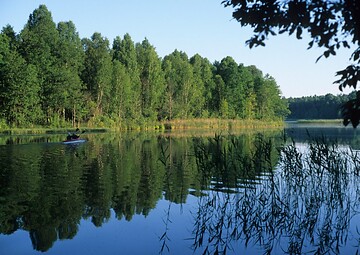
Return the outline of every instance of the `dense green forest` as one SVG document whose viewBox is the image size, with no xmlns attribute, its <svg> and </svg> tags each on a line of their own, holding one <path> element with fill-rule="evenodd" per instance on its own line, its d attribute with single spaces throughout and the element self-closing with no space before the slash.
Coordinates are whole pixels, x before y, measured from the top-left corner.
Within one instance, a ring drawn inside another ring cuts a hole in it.
<svg viewBox="0 0 360 255">
<path fill-rule="evenodd" d="M 281 96 L 281 92 L 274 78 L 264 74 L 254 66 L 246 66 L 237 63 L 230 55 L 213 63 L 198 54 L 189 58 L 186 53 L 175 49 L 172 53 L 163 57 L 159 57 L 154 47 L 146 38 L 141 42 L 135 43 L 127 32 L 123 37 L 117 36 L 111 46 L 109 40 L 98 32 L 94 32 L 91 38 L 80 38 L 73 21 L 55 23 L 50 12 L 45 5 L 40 5 L 30 16 L 23 29 L 17 34 L 10 24 L 2 28 L 0 36 L 0 127 L 67 127 L 79 125 L 98 126 L 123 126 L 133 122 L 137 124 L 176 119 L 205 118 L 281 120 L 289 113 L 287 102 Z"/>
<path fill-rule="evenodd" d="M 353 92 L 347 95 L 340 95 L 342 94 L 336 96 L 331 94 L 327 94 L 322 96 L 309 96 L 298 98 L 288 98 L 289 108 L 291 113 L 288 115 L 288 119 L 338 119 L 342 118 L 341 111 L 342 106 L 347 102 L 352 99 L 356 98 L 356 94 L 357 93 Z"/>
</svg>

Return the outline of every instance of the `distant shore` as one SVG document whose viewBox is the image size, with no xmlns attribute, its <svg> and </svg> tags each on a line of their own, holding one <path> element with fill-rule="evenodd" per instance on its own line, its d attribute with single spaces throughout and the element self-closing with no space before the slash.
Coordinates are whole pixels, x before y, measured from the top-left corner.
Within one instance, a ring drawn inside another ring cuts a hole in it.
<svg viewBox="0 0 360 255">
<path fill-rule="evenodd" d="M 343 125 L 343 120 L 341 119 L 298 119 L 294 120 L 288 120 L 284 121 L 287 123 L 296 124 L 316 124 L 333 125 Z"/>
</svg>

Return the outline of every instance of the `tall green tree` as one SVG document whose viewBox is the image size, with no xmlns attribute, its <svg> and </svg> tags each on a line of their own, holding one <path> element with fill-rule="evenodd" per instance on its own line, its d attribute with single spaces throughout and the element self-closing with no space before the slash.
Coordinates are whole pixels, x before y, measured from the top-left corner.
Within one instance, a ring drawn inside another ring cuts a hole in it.
<svg viewBox="0 0 360 255">
<path fill-rule="evenodd" d="M 113 66 L 112 79 L 111 85 L 112 89 L 110 100 L 109 103 L 110 107 L 109 112 L 110 116 L 120 121 L 131 117 L 130 114 L 132 106 L 131 93 L 131 82 L 129 74 L 126 71 L 126 69 L 123 64 L 118 61 L 115 58 L 112 62 Z"/>
<path fill-rule="evenodd" d="M 284 120 L 290 113 L 288 100 L 280 95 L 282 94 L 282 93 L 274 78 L 270 76 L 268 76 L 269 82 L 271 83 L 272 99 L 272 103 L 274 111 L 274 117 L 271 119 L 279 119 Z"/>
<path fill-rule="evenodd" d="M 242 105 L 242 110 L 241 117 L 247 119 L 254 119 L 255 117 L 256 105 L 257 105 L 256 100 L 256 94 L 254 86 L 254 80 L 250 70 L 249 71 L 249 67 L 245 67 L 243 64 L 239 64 L 239 69 L 241 80 L 243 90 L 242 94 L 244 94 L 244 97 Z"/>
<path fill-rule="evenodd" d="M 209 117 L 212 106 L 212 92 L 215 87 L 215 84 L 213 78 L 213 71 L 214 67 L 209 61 L 208 59 L 202 57 L 198 54 L 195 54 L 189 61 L 193 68 L 194 86 L 195 86 L 194 93 L 196 93 L 194 96 L 197 103 L 194 107 L 194 117 Z"/>
<path fill-rule="evenodd" d="M 177 118 L 189 118 L 194 116 L 194 108 L 197 103 L 196 101 L 197 95 L 202 95 L 196 91 L 198 89 L 194 86 L 193 75 L 193 70 L 186 53 L 175 50 L 174 52 L 164 57 L 163 62 L 163 69 L 165 73 L 165 77 L 166 83 L 164 111 L 166 113 L 166 117 L 170 119 Z"/>
<path fill-rule="evenodd" d="M 134 43 L 130 35 L 126 33 L 123 39 L 116 37 L 113 44 L 113 59 L 117 60 L 125 66 L 126 70 L 130 77 L 131 83 L 131 97 L 133 105 L 131 109 L 131 118 L 135 119 L 139 119 L 142 114 L 141 109 L 142 111 L 141 102 L 141 86 L 139 70 L 137 62 L 137 55 Z"/>
<path fill-rule="evenodd" d="M 73 22 L 69 21 L 70 22 L 60 22 L 57 27 L 59 34 L 59 41 L 56 49 L 57 63 L 57 67 L 60 75 L 57 80 L 58 81 L 57 92 L 59 100 L 58 105 L 61 109 L 63 118 L 71 121 L 74 126 L 77 119 L 76 116 L 77 112 L 81 110 L 80 103 L 83 99 L 82 94 L 82 82 L 80 76 L 83 69 L 84 59 L 84 54 L 82 47 L 81 40 Z"/>
<path fill-rule="evenodd" d="M 43 110 L 46 114 L 46 122 L 50 124 L 56 110 L 58 102 L 56 95 L 56 89 L 59 84 L 57 80 L 59 76 L 59 70 L 56 66 L 57 59 L 55 53 L 59 39 L 59 34 L 50 12 L 45 5 L 40 5 L 29 17 L 28 21 L 24 28 L 20 34 L 21 41 L 20 48 L 20 52 L 28 63 L 34 65 L 39 76 L 39 80 L 41 88 L 41 102 Z"/>
<path fill-rule="evenodd" d="M 91 115 L 96 116 L 103 114 L 103 110 L 108 109 L 109 105 L 109 101 L 111 90 L 112 65 L 110 52 L 109 43 L 108 39 L 104 37 L 99 33 L 95 32 L 92 36 L 90 40 L 86 38 L 82 41 L 85 52 L 85 56 L 84 69 L 82 73 L 82 78 L 91 96 L 91 99 L 94 104 L 94 109 L 90 109 L 91 111 Z"/>
<path fill-rule="evenodd" d="M 140 78 L 141 88 L 140 100 L 141 104 L 141 109 L 143 117 L 152 119 L 156 119 L 157 115 L 157 111 L 160 107 L 161 97 L 163 93 L 165 85 L 164 76 L 161 66 L 161 61 L 156 52 L 155 47 L 151 45 L 146 38 L 141 43 L 137 43 L 136 46 L 137 60 Z"/>
<path fill-rule="evenodd" d="M 225 84 L 222 78 L 218 73 L 214 77 L 215 88 L 214 89 L 211 96 L 213 100 L 212 101 L 212 106 L 211 108 L 213 113 L 218 116 L 224 118 L 228 118 L 228 105 L 226 101 L 225 94 Z"/>
<path fill-rule="evenodd" d="M 22 127 L 31 126 L 35 124 L 40 124 L 41 114 L 39 95 L 40 88 L 36 70 L 34 66 L 30 64 L 28 65 L 22 57 L 11 47 L 11 38 L 8 38 L 6 34 L 1 33 L 0 36 L 0 109 L 1 117 L 5 119 L 10 126 L 17 127 Z"/>
<path fill-rule="evenodd" d="M 243 117 L 244 105 L 245 95 L 244 86 L 242 82 L 241 74 L 238 65 L 232 57 L 228 56 L 221 60 L 217 67 L 217 72 L 222 78 L 225 84 L 225 88 L 224 95 L 226 100 L 228 104 L 228 113 L 230 118 Z"/>
<path fill-rule="evenodd" d="M 286 100 L 281 97 L 281 91 L 274 78 L 268 75 L 267 75 L 261 79 L 257 80 L 256 88 L 257 92 L 257 118 L 262 119 L 268 120 L 275 119 L 284 119 L 290 112 L 288 108 L 288 104 Z"/>
<path fill-rule="evenodd" d="M 18 50 L 19 45 L 20 41 L 19 39 L 19 35 L 17 35 L 12 26 L 8 24 L 4 27 L 3 28 L 1 32 L 9 38 L 10 42 L 10 48 L 13 50 Z"/>
</svg>

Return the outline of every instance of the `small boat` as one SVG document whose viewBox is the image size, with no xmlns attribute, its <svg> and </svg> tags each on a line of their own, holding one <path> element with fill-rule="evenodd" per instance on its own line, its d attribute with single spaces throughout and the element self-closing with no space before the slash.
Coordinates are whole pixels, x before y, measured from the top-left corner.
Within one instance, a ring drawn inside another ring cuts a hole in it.
<svg viewBox="0 0 360 255">
<path fill-rule="evenodd" d="M 68 132 L 68 134 L 66 138 L 67 139 L 63 141 L 62 144 L 77 144 L 86 142 L 86 139 L 81 139 L 79 134 L 78 136 L 77 132 L 81 131 L 79 129 L 78 127 L 75 132 Z M 85 131 L 84 129 L 81 133 L 81 134 L 85 133 Z"/>
<path fill-rule="evenodd" d="M 72 139 L 63 141 L 62 144 L 75 144 L 82 143 L 86 142 L 86 139 L 82 139 L 78 138 L 79 139 Z"/>
</svg>

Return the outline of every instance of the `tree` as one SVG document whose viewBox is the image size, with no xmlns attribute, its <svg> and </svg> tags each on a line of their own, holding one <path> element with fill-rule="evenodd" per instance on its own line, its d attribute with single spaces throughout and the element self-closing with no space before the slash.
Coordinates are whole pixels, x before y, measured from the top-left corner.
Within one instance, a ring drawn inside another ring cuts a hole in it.
<svg viewBox="0 0 360 255">
<path fill-rule="evenodd" d="M 55 52 L 59 41 L 59 34 L 56 28 L 56 25 L 53 21 L 51 14 L 45 5 L 40 5 L 29 17 L 28 21 L 24 28 L 20 34 L 20 51 L 22 55 L 28 63 L 34 65 L 39 76 L 39 80 L 41 89 L 41 99 L 42 107 L 47 117 L 45 122 L 50 123 L 58 104 L 58 98 L 54 97 L 56 93 L 57 87 L 59 84 L 57 81 L 58 77 L 62 77 L 58 74 L 59 69 L 55 67 L 57 61 Z"/>
<path fill-rule="evenodd" d="M 113 60 L 115 59 L 122 63 L 126 69 L 126 70 L 129 75 L 131 83 L 131 96 L 132 102 L 131 113 L 130 117 L 134 119 L 138 119 L 141 115 L 141 96 L 140 98 L 141 92 L 141 87 L 139 71 L 137 61 L 137 55 L 134 42 L 128 32 L 121 41 L 121 37 L 116 37 L 113 44 Z"/>
<path fill-rule="evenodd" d="M 266 113 L 265 118 L 272 119 L 284 119 L 290 112 L 288 108 L 288 102 L 283 98 L 281 98 L 281 91 L 274 78 L 269 75 L 265 75 L 264 80 L 264 85 L 266 93 L 265 92 L 264 96 L 267 100 L 266 104 L 267 103 L 265 110 L 266 108 Z"/>
<path fill-rule="evenodd" d="M 58 106 L 62 111 L 63 119 L 71 119 L 73 126 L 75 125 L 76 118 L 76 114 L 80 109 L 79 102 L 82 101 L 82 82 L 80 76 L 83 69 L 84 55 L 82 48 L 81 40 L 73 22 L 69 21 L 70 22 L 60 22 L 57 27 L 59 34 L 59 41 L 56 50 L 58 72 L 60 75 L 58 78 L 57 95 L 61 101 L 59 102 Z"/>
<path fill-rule="evenodd" d="M 112 95 L 110 99 L 110 104 L 109 115 L 115 117 L 119 120 L 125 119 L 131 117 L 129 113 L 131 112 L 132 103 L 131 96 L 131 83 L 130 78 L 124 66 L 118 60 L 114 59 L 112 62 L 113 66 L 112 81 Z"/>
<path fill-rule="evenodd" d="M 202 57 L 198 54 L 196 54 L 190 58 L 190 63 L 193 67 L 194 84 L 196 84 L 196 93 L 197 100 L 196 98 L 197 103 L 194 110 L 195 117 L 208 117 L 209 114 L 212 108 L 212 92 L 215 88 L 215 84 L 213 79 L 213 75 L 214 67 L 208 59 Z"/>
<path fill-rule="evenodd" d="M 109 42 L 107 38 L 103 38 L 100 33 L 94 33 L 91 38 L 91 40 L 87 39 L 83 39 L 83 46 L 85 50 L 85 67 L 82 73 L 82 79 L 86 85 L 89 92 L 90 92 L 92 100 L 96 105 L 93 114 L 94 116 L 101 115 L 103 111 L 103 107 L 108 107 L 108 100 L 110 96 L 111 83 L 112 67 L 109 45 Z"/>
<path fill-rule="evenodd" d="M 13 50 L 17 50 L 19 46 L 19 37 L 15 32 L 12 26 L 8 25 L 6 25 L 2 30 L 2 34 L 6 35 L 9 38 L 10 42 L 10 48 Z"/>
<path fill-rule="evenodd" d="M 351 44 L 356 47 L 350 58 L 354 62 L 343 70 L 336 73 L 341 78 L 334 82 L 338 84 L 340 90 L 346 87 L 352 87 L 356 89 L 360 76 L 360 2 L 356 0 L 326 1 L 322 0 L 315 1 L 299 0 L 290 1 L 242 0 L 225 0 L 221 2 L 227 7 L 231 5 L 234 9 L 233 16 L 242 26 L 248 26 L 253 27 L 254 36 L 245 42 L 251 47 L 256 46 L 265 46 L 264 41 L 271 35 L 275 35 L 284 33 L 295 34 L 297 39 L 302 39 L 302 34 L 305 30 L 310 36 L 309 49 L 316 45 L 321 48 L 325 49 L 323 53 L 318 59 L 323 56 L 327 58 L 331 55 L 336 55 L 336 51 L 342 47 L 349 48 Z M 351 122 L 355 128 L 359 123 L 360 115 L 360 93 L 356 99 L 350 101 L 344 105 L 342 112 L 345 126 Z"/>
<path fill-rule="evenodd" d="M 224 108 L 225 98 L 225 84 L 221 76 L 217 74 L 214 77 L 215 88 L 212 92 L 212 96 L 213 100 L 212 109 L 214 113 L 221 117 L 226 118 L 228 117 L 228 109 L 226 108 L 227 109 Z M 227 104 L 226 102 L 226 106 L 227 108 Z"/>
<path fill-rule="evenodd" d="M 230 118 L 243 117 L 244 106 L 245 94 L 244 86 L 239 67 L 233 58 L 228 56 L 221 60 L 217 67 L 217 72 L 222 78 L 225 84 L 224 91 L 224 96 L 228 104 L 229 116 Z"/>
<path fill-rule="evenodd" d="M 157 109 L 159 109 L 161 97 L 163 94 L 165 84 L 163 72 L 161 68 L 161 61 L 156 52 L 155 47 L 151 45 L 146 38 L 142 42 L 136 44 L 137 62 L 140 78 L 141 90 L 140 98 L 142 115 L 146 118 L 156 119 L 157 115 Z"/>
<path fill-rule="evenodd" d="M 256 100 L 256 92 L 254 86 L 254 80 L 253 76 L 251 72 L 251 67 L 246 67 L 242 64 L 239 64 L 239 69 L 242 85 L 244 97 L 243 101 L 242 106 L 243 109 L 241 114 L 242 118 L 251 119 L 255 118 L 255 112 L 257 103 Z"/>
<path fill-rule="evenodd" d="M 41 112 L 39 98 L 39 93 L 40 89 L 36 69 L 32 64 L 28 65 L 25 61 L 11 46 L 11 38 L 9 38 L 4 34 L 0 34 L 0 114 L 6 119 L 7 123 L 11 126 L 19 127 L 23 126 L 32 125 L 38 123 L 41 116 Z"/>
<path fill-rule="evenodd" d="M 165 94 L 166 92 L 164 110 L 166 117 L 170 119 L 177 118 L 186 118 L 193 117 L 195 106 L 198 102 L 197 101 L 197 95 L 201 94 L 196 91 L 197 89 L 194 84 L 193 79 L 193 70 L 192 66 L 189 62 L 188 57 L 186 53 L 175 50 L 174 52 L 164 57 L 163 62 L 163 69 L 165 73 L 166 87 Z"/>
</svg>

